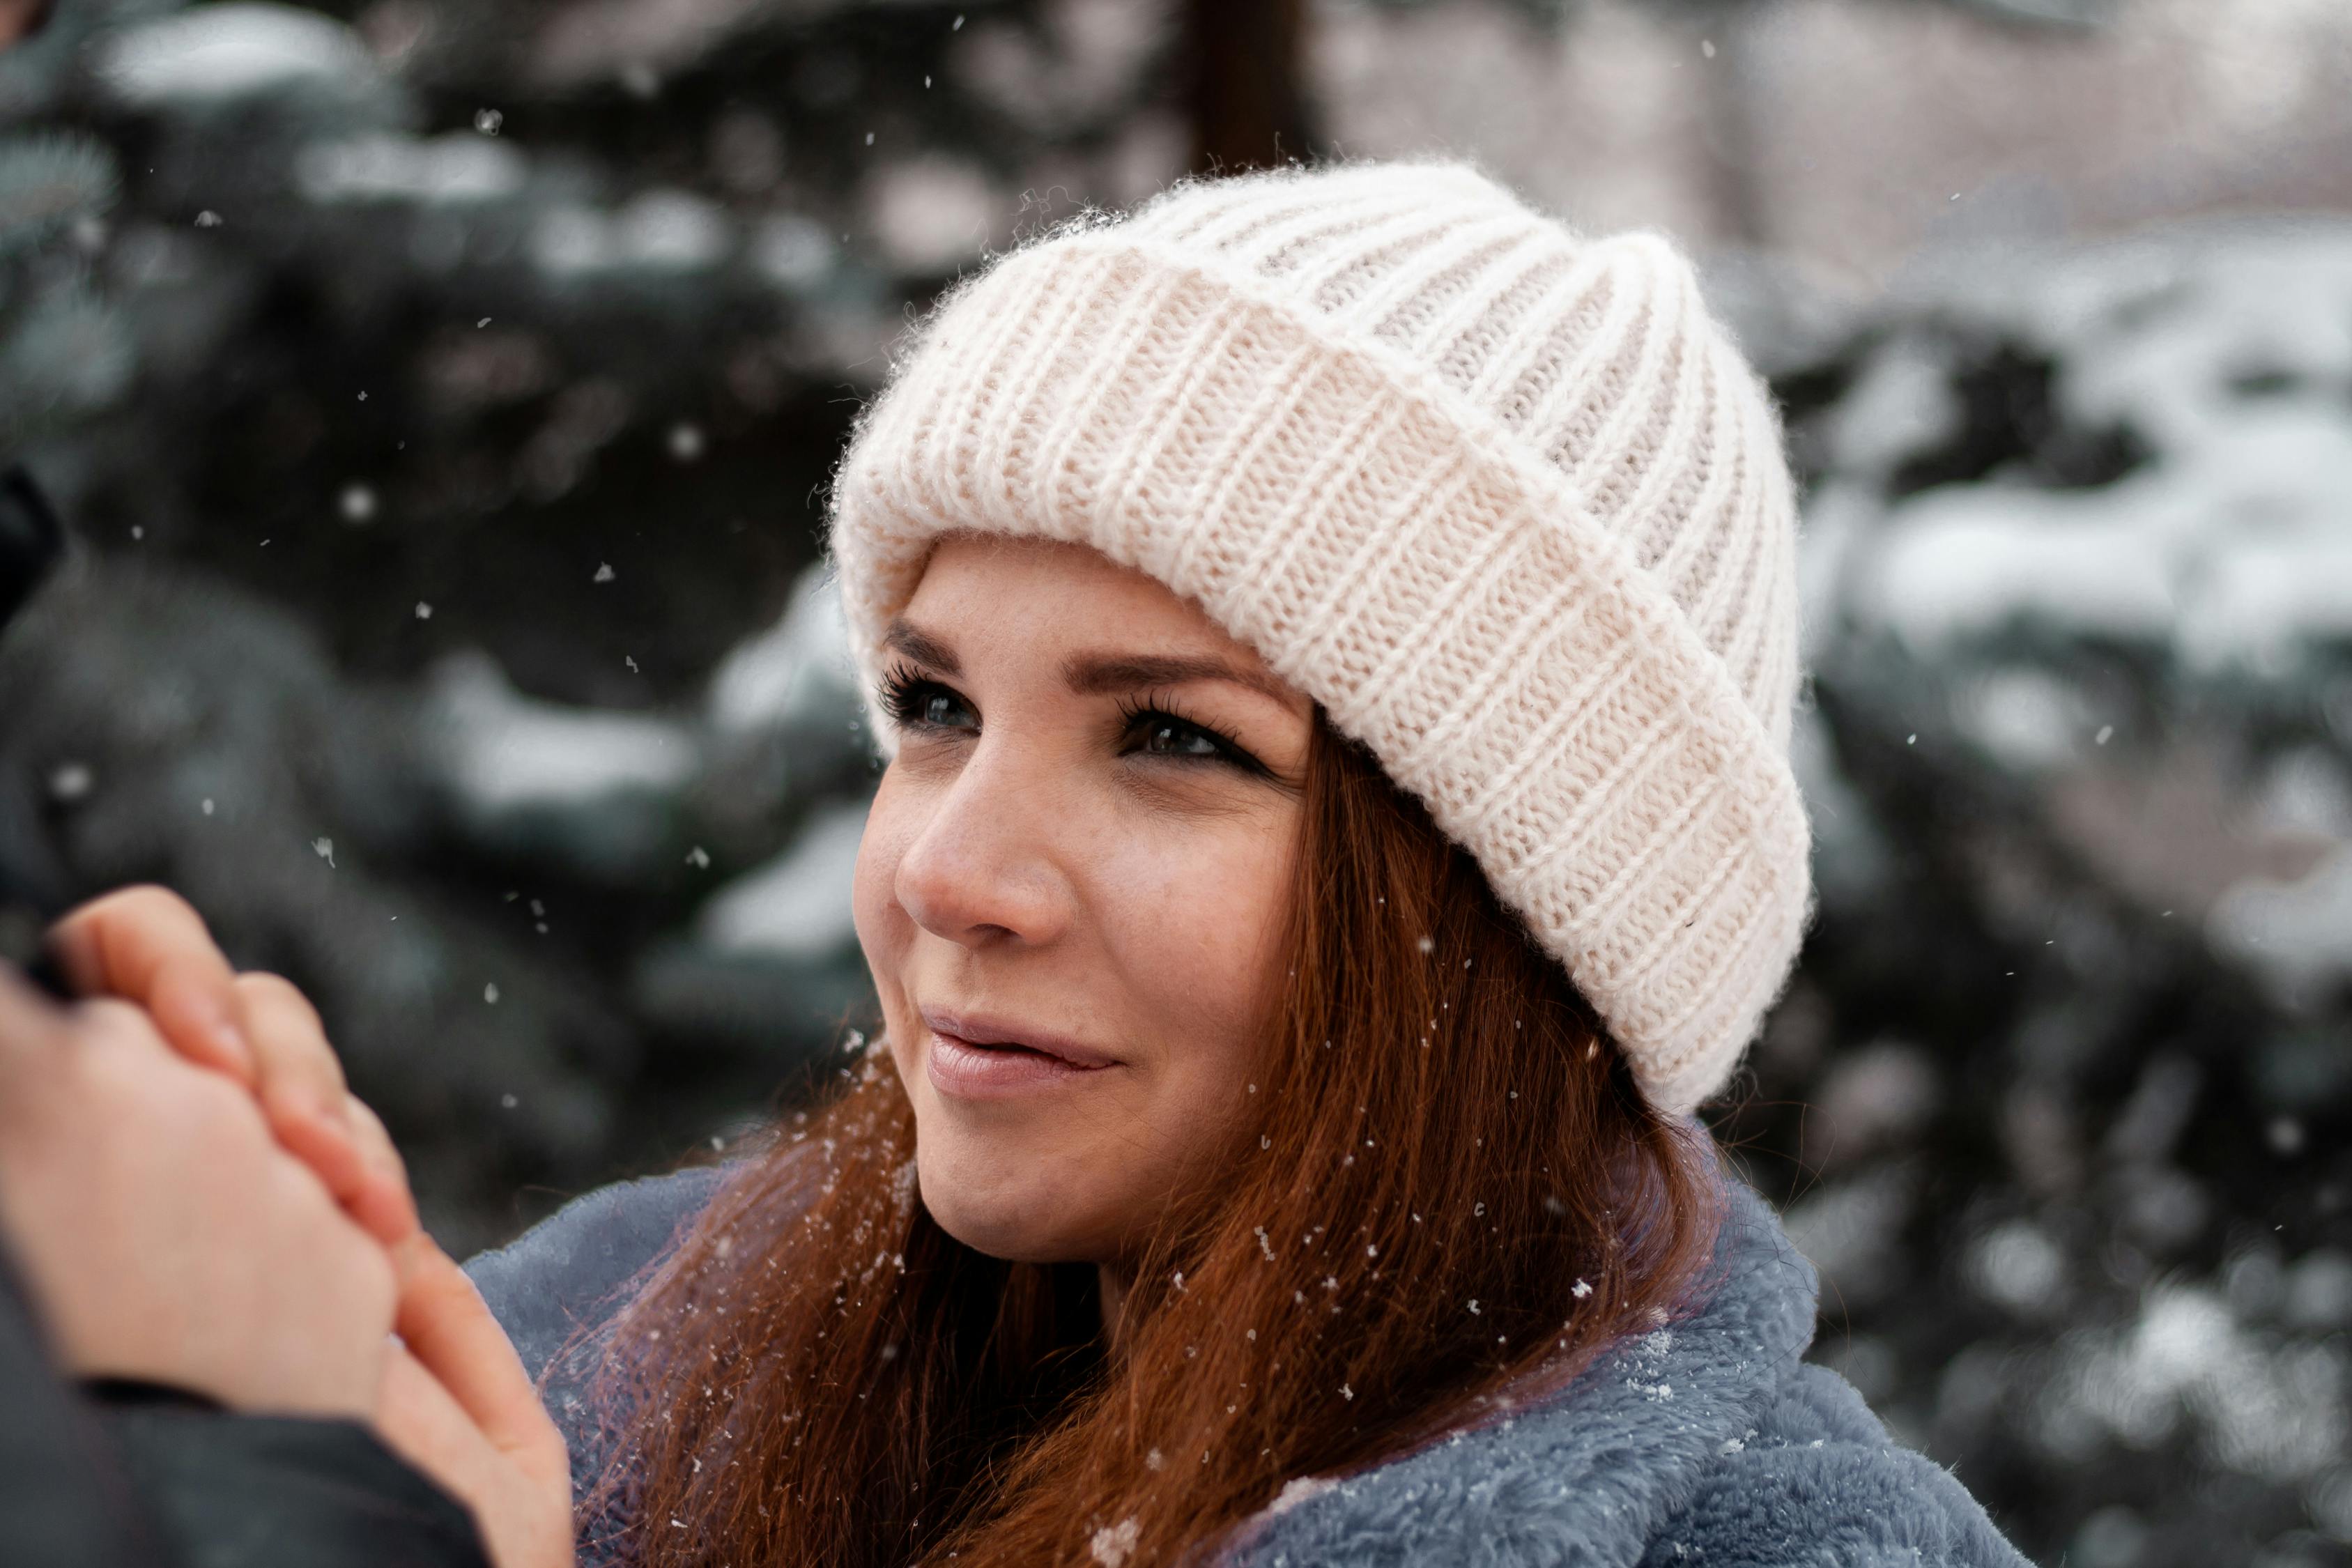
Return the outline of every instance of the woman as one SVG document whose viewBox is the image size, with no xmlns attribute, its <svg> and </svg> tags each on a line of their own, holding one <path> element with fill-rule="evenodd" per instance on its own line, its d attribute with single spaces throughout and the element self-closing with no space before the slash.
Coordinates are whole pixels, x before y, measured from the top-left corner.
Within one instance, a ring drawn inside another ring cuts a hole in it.
<svg viewBox="0 0 2352 1568">
<path fill-rule="evenodd" d="M 2021 1562 L 1949 1475 L 1892 1444 L 1848 1386 L 1800 1360 L 1814 1319 L 1812 1278 L 1759 1201 L 1723 1173 L 1689 1111 L 1723 1085 L 1787 975 L 1811 910 L 1807 827 L 1787 756 L 1798 672 L 1792 492 L 1769 396 L 1705 310 L 1687 263 L 1655 237 L 1578 237 L 1460 165 L 1392 163 L 1181 185 L 1124 220 L 1083 222 L 997 260 L 945 300 L 858 430 L 837 479 L 831 544 L 887 769 L 861 847 L 854 900 L 882 1026 L 845 1051 L 833 1095 L 731 1165 L 592 1194 L 471 1271 L 570 1440 L 583 1562 L 637 1563 L 1221 1563 Z M 478 1509 L 503 1563 L 563 1561 L 552 1479 L 469 1453 L 437 1471 Z M 473 1305 L 448 1290 L 416 1320 L 446 1342 L 470 1323 L 487 1378 L 512 1378 Z"/>
</svg>

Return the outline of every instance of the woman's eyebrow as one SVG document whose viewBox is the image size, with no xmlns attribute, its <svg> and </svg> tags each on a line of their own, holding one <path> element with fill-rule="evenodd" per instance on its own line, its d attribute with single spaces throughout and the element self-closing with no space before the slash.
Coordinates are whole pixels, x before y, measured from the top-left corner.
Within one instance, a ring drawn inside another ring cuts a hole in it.
<svg viewBox="0 0 2352 1568">
<path fill-rule="evenodd" d="M 1074 655 L 1063 662 L 1062 672 L 1070 690 L 1082 695 L 1100 695 L 1204 680 L 1225 681 L 1258 693 L 1287 708 L 1298 708 L 1301 699 L 1273 678 L 1208 656 L 1171 655 Z M 959 658 L 946 643 L 901 616 L 894 619 L 885 632 L 885 645 L 919 664 L 950 678 L 962 675 Z"/>
<path fill-rule="evenodd" d="M 1163 655 L 1076 656 L 1064 661 L 1063 675 L 1071 690 L 1080 694 L 1103 694 L 1204 680 L 1218 680 L 1242 686 L 1292 710 L 1299 706 L 1299 698 L 1271 677 L 1239 668 L 1211 657 Z"/>
<path fill-rule="evenodd" d="M 892 619 L 885 634 L 885 645 L 919 663 L 950 677 L 961 676 L 960 661 L 945 643 L 916 627 L 902 616 Z"/>
</svg>

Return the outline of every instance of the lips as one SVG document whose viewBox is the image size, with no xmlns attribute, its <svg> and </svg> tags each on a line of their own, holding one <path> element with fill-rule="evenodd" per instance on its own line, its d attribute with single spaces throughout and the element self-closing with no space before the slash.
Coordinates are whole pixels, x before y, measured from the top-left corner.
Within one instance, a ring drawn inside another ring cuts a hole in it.
<svg viewBox="0 0 2352 1568">
<path fill-rule="evenodd" d="M 971 1016 L 927 1007 L 920 1012 L 929 1037 L 925 1074 L 941 1094 L 963 1100 L 1005 1100 L 1084 1082 L 1119 1064 L 1105 1054 L 1064 1037 Z"/>
<path fill-rule="evenodd" d="M 919 1011 L 924 1022 L 934 1033 L 976 1047 L 1006 1051 L 1026 1051 L 1055 1059 L 1075 1068 L 1088 1070 L 1117 1065 L 1115 1058 L 1068 1037 L 980 1015 L 954 1013 L 942 1008 L 926 1006 Z"/>
</svg>

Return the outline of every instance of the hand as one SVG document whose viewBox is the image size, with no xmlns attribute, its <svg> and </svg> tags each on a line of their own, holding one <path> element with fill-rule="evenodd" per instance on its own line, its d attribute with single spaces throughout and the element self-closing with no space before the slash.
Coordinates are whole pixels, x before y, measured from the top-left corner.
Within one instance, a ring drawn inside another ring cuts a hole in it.
<svg viewBox="0 0 2352 1568">
<path fill-rule="evenodd" d="M 51 930 L 47 944 L 67 979 L 79 995 L 117 997 L 148 1012 L 168 1043 L 191 1061 L 228 1075 L 256 1095 L 280 1142 L 308 1163 L 359 1222 L 387 1247 L 397 1246 L 418 1229 L 418 1219 L 402 1161 L 381 1122 L 365 1104 L 351 1094 L 316 1011 L 295 986 L 275 974 L 236 973 L 194 908 L 169 889 L 142 885 L 106 895 L 76 909 Z"/>
<path fill-rule="evenodd" d="M 235 973 L 192 906 L 163 888 L 132 888 L 99 899 L 70 914 L 50 933 L 49 948 L 78 991 L 112 995 L 149 1009 L 165 1036 L 189 1058 L 250 1089 L 288 1149 L 298 1152 L 390 1249 L 399 1274 L 396 1332 L 372 1419 L 390 1447 L 471 1509 L 498 1568 L 566 1568 L 573 1561 L 568 1451 L 508 1339 L 467 1279 L 420 1227 L 401 1163 L 379 1120 L 349 1091 L 316 1012 L 291 984 L 273 975 Z"/>
<path fill-rule="evenodd" d="M 402 1278 L 397 1329 L 402 1341 L 388 1363 L 377 1419 L 378 1429 L 393 1449 L 468 1506 L 497 1568 L 570 1568 L 574 1562 L 569 1458 L 562 1437 L 542 1407 L 532 1382 L 471 1281 L 422 1230 L 394 1251 Z"/>
<path fill-rule="evenodd" d="M 280 1147 L 249 1095 L 229 1080 L 179 1058 L 139 1010 L 108 1000 L 61 1010 L 0 971 L 0 1223 L 61 1362 L 81 1375 L 134 1378 L 182 1386 L 240 1409 L 363 1418 L 376 1406 L 396 1301 L 393 1260 L 349 1218 L 310 1169 Z"/>
</svg>

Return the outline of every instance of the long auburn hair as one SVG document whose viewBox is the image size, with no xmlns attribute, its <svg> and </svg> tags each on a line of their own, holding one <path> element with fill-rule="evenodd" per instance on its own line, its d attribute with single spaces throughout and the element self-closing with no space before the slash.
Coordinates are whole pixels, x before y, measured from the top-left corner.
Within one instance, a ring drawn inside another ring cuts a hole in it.
<svg viewBox="0 0 2352 1568">
<path fill-rule="evenodd" d="M 1498 903 L 1474 861 L 1318 712 L 1308 765 L 1284 987 L 1248 1105 L 1256 1121 L 1231 1170 L 1160 1221 L 1126 1294 L 1118 1352 L 1105 1347 L 1093 1265 L 1005 1263 L 963 1246 L 934 1222 L 915 1189 L 913 1111 L 887 1052 L 855 1037 L 829 1098 L 774 1128 L 614 1322 L 597 1384 L 605 1408 L 622 1413 L 609 1465 L 581 1502 L 583 1531 L 619 1531 L 625 1558 L 654 1567 L 877 1568 L 954 1561 L 966 1568 L 1197 1563 L 1297 1479 L 1343 1476 L 1557 1390 L 1610 1343 L 1682 1310 L 1711 1251 L 1722 1198 L 1706 1135 L 1653 1110 L 1570 977 Z"/>
</svg>

